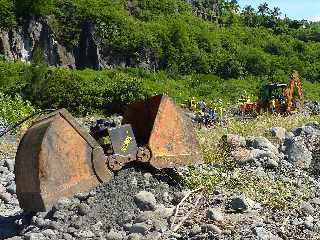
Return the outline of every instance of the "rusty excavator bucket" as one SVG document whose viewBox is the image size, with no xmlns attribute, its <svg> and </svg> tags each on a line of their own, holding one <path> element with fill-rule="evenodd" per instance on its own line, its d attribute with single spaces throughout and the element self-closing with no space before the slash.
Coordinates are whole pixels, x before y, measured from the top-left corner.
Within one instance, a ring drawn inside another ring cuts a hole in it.
<svg viewBox="0 0 320 240">
<path fill-rule="evenodd" d="M 65 109 L 61 109 L 36 120 L 27 131 L 21 141 L 16 155 L 15 174 L 18 200 L 22 209 L 35 212 L 48 210 L 62 197 L 70 197 L 79 192 L 86 192 L 102 183 L 112 180 L 113 172 L 119 170 L 129 162 L 138 161 L 145 162 L 158 169 L 197 164 L 202 163 L 202 158 L 197 140 L 190 120 L 185 117 L 181 109 L 169 98 L 165 96 L 156 96 L 146 101 L 129 104 L 124 115 L 124 125 L 107 129 L 111 142 L 111 151 L 104 148 L 91 131 L 91 135 L 81 128 L 72 116 Z"/>
<path fill-rule="evenodd" d="M 147 146 L 151 151 L 152 155 L 150 161 L 149 161 L 152 166 L 159 169 L 176 167 L 202 163 L 203 161 L 198 141 L 197 141 L 194 129 L 190 120 L 185 115 L 180 107 L 178 107 L 168 96 L 158 95 L 146 101 L 137 102 L 129 105 L 124 115 L 124 123 L 128 123 L 132 126 L 136 139 L 140 146 Z"/>
<path fill-rule="evenodd" d="M 69 197 L 78 192 L 84 192 L 91 188 L 96 187 L 101 182 L 106 182 L 112 178 L 112 172 L 105 167 L 105 158 L 103 150 L 95 140 L 79 126 L 71 115 L 66 110 L 62 109 L 46 116 L 34 123 L 28 130 L 21 141 L 16 155 L 15 172 L 17 195 L 21 208 L 28 211 L 44 211 L 50 208 L 56 201 L 62 197 Z"/>
</svg>

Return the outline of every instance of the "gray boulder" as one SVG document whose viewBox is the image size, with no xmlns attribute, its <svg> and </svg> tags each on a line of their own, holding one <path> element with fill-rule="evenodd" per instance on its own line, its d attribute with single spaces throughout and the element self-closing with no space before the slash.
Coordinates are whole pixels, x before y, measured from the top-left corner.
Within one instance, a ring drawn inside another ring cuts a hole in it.
<svg viewBox="0 0 320 240">
<path fill-rule="evenodd" d="M 285 139 L 286 135 L 286 129 L 281 127 L 274 127 L 270 129 L 272 136 L 275 137 L 281 141 L 283 141 Z"/>
<path fill-rule="evenodd" d="M 154 210 L 156 209 L 156 205 L 157 203 L 154 194 L 150 192 L 145 191 L 141 191 L 135 196 L 134 200 L 138 207 L 142 210 Z"/>
<path fill-rule="evenodd" d="M 261 137 L 256 137 L 251 140 L 252 141 L 247 142 L 248 147 L 250 147 L 254 149 L 258 149 L 266 151 L 271 151 L 277 154 L 278 150 L 267 138 L 263 137 L 259 136 Z"/>
<path fill-rule="evenodd" d="M 305 143 L 303 138 L 299 136 L 295 137 L 286 143 L 287 145 L 286 149 L 288 157 L 288 161 L 295 165 L 297 167 L 303 169 L 308 169 L 310 166 L 312 162 L 312 152 L 310 152 Z"/>
<path fill-rule="evenodd" d="M 150 229 L 150 225 L 149 225 L 145 223 L 136 223 L 134 224 L 128 229 L 130 233 L 139 233 L 143 235 L 145 235 Z"/>
<path fill-rule="evenodd" d="M 213 209 L 212 208 L 208 209 L 208 213 L 207 211 L 208 217 L 211 221 L 212 220 L 216 221 L 221 222 L 224 220 L 224 216 L 222 212 L 216 209 Z"/>
<path fill-rule="evenodd" d="M 227 134 L 222 137 L 223 142 L 229 147 L 233 149 L 235 148 L 244 147 L 246 146 L 246 141 L 244 137 L 238 135 L 232 134 Z"/>
</svg>

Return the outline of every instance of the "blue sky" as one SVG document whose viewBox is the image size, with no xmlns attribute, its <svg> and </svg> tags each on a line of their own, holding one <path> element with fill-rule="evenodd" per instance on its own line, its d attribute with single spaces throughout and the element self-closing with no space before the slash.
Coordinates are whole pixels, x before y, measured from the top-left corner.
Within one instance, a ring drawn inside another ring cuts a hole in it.
<svg viewBox="0 0 320 240">
<path fill-rule="evenodd" d="M 318 0 L 278 0 L 279 1 L 273 0 L 238 0 L 238 2 L 242 8 L 247 5 L 252 5 L 255 9 L 259 5 L 264 2 L 268 3 L 270 7 L 272 7 L 276 6 L 280 8 L 282 13 L 293 19 L 303 19 L 313 21 L 320 21 L 320 1 Z"/>
</svg>

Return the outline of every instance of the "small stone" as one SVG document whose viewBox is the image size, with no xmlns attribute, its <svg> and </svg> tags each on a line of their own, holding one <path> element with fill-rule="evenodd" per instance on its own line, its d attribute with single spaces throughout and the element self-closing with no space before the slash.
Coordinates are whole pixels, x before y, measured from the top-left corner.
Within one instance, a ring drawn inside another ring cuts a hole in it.
<svg viewBox="0 0 320 240">
<path fill-rule="evenodd" d="M 122 240 L 123 238 L 122 234 L 112 229 L 111 230 L 106 236 L 106 239 L 109 240 Z"/>
<path fill-rule="evenodd" d="M 15 161 L 11 159 L 6 159 L 4 164 L 5 168 L 6 166 L 10 172 L 13 172 L 14 171 Z"/>
<path fill-rule="evenodd" d="M 259 240 L 281 240 L 281 238 L 272 234 L 272 233 L 265 229 L 266 228 L 260 227 L 255 227 L 253 230 L 254 234 L 258 237 Z"/>
<path fill-rule="evenodd" d="M 6 238 L 6 240 L 24 240 L 24 238 L 19 236 L 15 236 L 11 238 Z"/>
<path fill-rule="evenodd" d="M 90 196 L 90 192 L 86 193 L 78 193 L 73 196 L 81 201 L 86 201 Z"/>
<path fill-rule="evenodd" d="M 267 138 L 263 137 L 255 137 L 249 144 L 249 146 L 255 148 L 253 149 L 258 149 L 266 151 L 270 151 L 276 153 L 279 151 L 277 149 Z"/>
<path fill-rule="evenodd" d="M 222 137 L 223 142 L 228 146 L 233 149 L 243 147 L 247 146 L 246 145 L 246 141 L 244 137 L 232 134 L 227 134 Z"/>
<path fill-rule="evenodd" d="M 97 223 L 92 226 L 92 228 L 94 231 L 98 231 L 103 227 L 103 223 L 100 221 L 97 222 Z"/>
<path fill-rule="evenodd" d="M 266 162 L 266 167 L 271 168 L 277 168 L 279 166 L 278 161 L 277 161 L 273 158 L 268 158 Z"/>
<path fill-rule="evenodd" d="M 129 232 L 132 233 L 139 233 L 145 235 L 146 233 L 150 228 L 147 224 L 143 223 L 137 223 L 133 224 L 129 229 Z"/>
<path fill-rule="evenodd" d="M 88 230 L 82 230 L 80 231 L 75 233 L 76 236 L 78 237 L 91 238 L 95 236 L 95 235 L 92 231 Z"/>
<path fill-rule="evenodd" d="M 218 221 L 218 222 L 222 222 L 224 219 L 223 213 L 218 210 L 210 208 L 207 213 L 208 214 L 208 218 L 211 220 Z"/>
<path fill-rule="evenodd" d="M 200 226 L 196 224 L 196 225 L 193 226 L 190 232 L 191 235 L 194 236 L 195 236 L 201 233 L 202 231 L 201 227 Z"/>
<path fill-rule="evenodd" d="M 12 198 L 11 194 L 7 192 L 0 192 L 0 199 L 6 204 L 10 203 L 10 202 Z"/>
<path fill-rule="evenodd" d="M 173 198 L 174 197 L 170 196 L 168 192 L 164 192 L 162 196 L 163 197 L 163 201 L 166 202 L 171 202 Z"/>
<path fill-rule="evenodd" d="M 274 127 L 270 130 L 271 132 L 273 137 L 275 137 L 282 141 L 285 139 L 286 135 L 286 129 L 281 127 Z"/>
<path fill-rule="evenodd" d="M 138 233 L 132 233 L 128 236 L 128 240 L 139 240 L 143 238 L 143 235 Z"/>
<path fill-rule="evenodd" d="M 42 234 L 45 236 L 50 238 L 51 237 L 55 236 L 57 234 L 51 229 L 47 229 L 43 231 L 42 230 Z"/>
<path fill-rule="evenodd" d="M 131 181 L 131 185 L 134 187 L 137 187 L 138 186 L 138 182 L 136 178 L 134 176 Z"/>
<path fill-rule="evenodd" d="M 75 238 L 71 237 L 73 236 L 68 233 L 64 233 L 63 234 L 62 233 L 63 239 L 68 240 L 72 240 Z"/>
<path fill-rule="evenodd" d="M 257 203 L 252 200 L 244 195 L 239 195 L 241 196 L 235 197 L 233 198 L 230 203 L 230 208 L 235 211 L 248 211 L 256 209 L 260 209 L 261 208 L 260 204 Z"/>
<path fill-rule="evenodd" d="M 313 206 L 308 202 L 304 202 L 302 203 L 300 208 L 302 213 L 306 215 L 313 215 L 315 212 L 315 210 Z"/>
<path fill-rule="evenodd" d="M 312 162 L 312 152 L 309 151 L 302 137 L 295 137 L 289 141 L 287 141 L 287 145 L 286 150 L 287 148 L 288 161 L 292 163 L 297 167 L 303 169 L 308 169 L 310 166 Z"/>
<path fill-rule="evenodd" d="M 202 230 L 205 232 L 209 232 L 220 235 L 221 233 L 222 235 L 222 230 L 217 226 L 213 224 L 206 224 L 202 226 Z"/>
<path fill-rule="evenodd" d="M 312 216 L 308 216 L 305 218 L 305 222 L 304 220 L 303 224 L 306 229 L 313 230 L 314 226 L 314 218 Z"/>
<path fill-rule="evenodd" d="M 0 192 L 5 192 L 6 191 L 6 187 L 1 184 L 0 185 Z"/>
<path fill-rule="evenodd" d="M 61 211 L 56 211 L 53 215 L 53 219 L 57 220 L 58 219 L 65 219 L 67 214 L 67 212 Z"/>
<path fill-rule="evenodd" d="M 138 207 L 142 210 L 154 210 L 156 209 L 156 205 L 157 203 L 154 194 L 150 192 L 145 191 L 141 191 L 136 195 L 134 199 Z"/>
<path fill-rule="evenodd" d="M 315 205 L 320 206 L 320 198 L 315 198 L 311 200 L 311 203 Z"/>
<path fill-rule="evenodd" d="M 41 233 L 29 233 L 25 235 L 26 240 L 44 240 L 46 239 L 44 235 Z"/>
<path fill-rule="evenodd" d="M 83 203 L 79 204 L 78 207 L 77 205 L 78 213 L 80 216 L 84 216 L 87 215 L 90 210 L 90 208 L 87 204 Z"/>
<path fill-rule="evenodd" d="M 63 198 L 59 199 L 57 203 L 54 206 L 54 207 L 56 210 L 60 210 L 64 208 L 68 208 L 72 203 L 70 199 L 66 198 Z"/>
</svg>

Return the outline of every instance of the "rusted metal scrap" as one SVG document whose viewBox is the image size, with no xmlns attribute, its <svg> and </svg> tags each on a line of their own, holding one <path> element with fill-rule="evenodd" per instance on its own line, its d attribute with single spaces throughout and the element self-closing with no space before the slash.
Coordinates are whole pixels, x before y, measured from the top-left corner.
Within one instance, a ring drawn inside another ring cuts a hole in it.
<svg viewBox="0 0 320 240">
<path fill-rule="evenodd" d="M 156 96 L 148 100 L 128 105 L 122 126 L 109 126 L 104 129 L 96 128 L 91 131 L 91 135 L 82 129 L 71 115 L 64 108 L 37 120 L 28 130 L 21 141 L 17 153 L 15 171 L 18 198 L 21 208 L 27 211 L 46 211 L 62 197 L 69 197 L 78 192 L 88 191 L 101 183 L 105 183 L 111 180 L 114 171 L 118 171 L 127 164 L 134 161 L 145 162 L 158 169 L 202 163 L 202 158 L 199 145 L 190 120 L 185 117 L 181 109 L 169 98 L 165 96 Z M 109 138 L 111 144 L 103 144 L 100 140 L 105 137 Z"/>
</svg>

